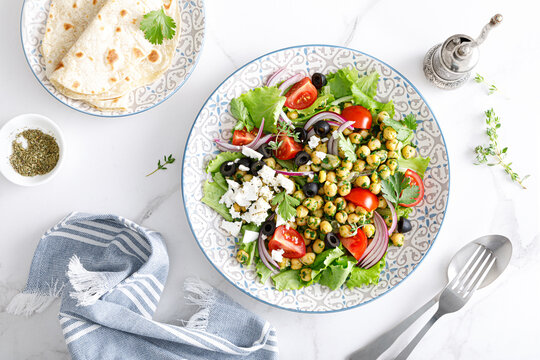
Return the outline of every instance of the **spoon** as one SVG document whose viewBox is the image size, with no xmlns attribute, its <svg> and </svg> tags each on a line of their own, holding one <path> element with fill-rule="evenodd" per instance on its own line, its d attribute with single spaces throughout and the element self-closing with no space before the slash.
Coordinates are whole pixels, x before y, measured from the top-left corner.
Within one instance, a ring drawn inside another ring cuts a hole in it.
<svg viewBox="0 0 540 360">
<path fill-rule="evenodd" d="M 491 251 L 495 259 L 493 265 L 487 273 L 478 288 L 479 289 L 491 284 L 506 268 L 510 260 L 512 253 L 512 246 L 509 239 L 500 235 L 488 235 L 479 238 L 469 243 L 460 249 L 453 257 L 448 267 L 448 275 L 449 281 L 455 277 L 466 265 L 468 260 L 473 256 L 479 245 L 484 247 Z M 381 355 L 414 323 L 428 310 L 439 301 L 439 293 L 398 325 L 391 329 L 369 344 L 349 355 L 348 360 L 361 360 L 366 359 L 375 360 Z"/>
</svg>

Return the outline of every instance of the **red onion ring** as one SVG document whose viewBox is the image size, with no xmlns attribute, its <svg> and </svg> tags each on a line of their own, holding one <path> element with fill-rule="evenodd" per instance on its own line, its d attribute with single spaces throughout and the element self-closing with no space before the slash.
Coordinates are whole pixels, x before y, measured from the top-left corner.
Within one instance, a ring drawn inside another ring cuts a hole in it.
<svg viewBox="0 0 540 360">
<path fill-rule="evenodd" d="M 255 150 L 257 149 L 253 146 L 256 145 L 261 137 L 264 131 L 264 128 L 265 120 L 263 117 L 261 120 L 261 123 L 257 134 L 253 141 L 246 145 L 248 147 Z"/>
<path fill-rule="evenodd" d="M 253 146 L 253 149 L 256 150 L 261 146 L 271 141 L 275 136 L 271 134 L 267 134 L 269 135 L 266 135 L 259 140 L 258 143 Z"/>
<path fill-rule="evenodd" d="M 269 77 L 266 83 L 266 86 L 269 87 L 276 86 L 279 81 L 282 74 L 283 76 L 283 74 L 286 69 L 286 67 L 281 67 Z"/>
<path fill-rule="evenodd" d="M 337 152 L 335 150 L 335 140 L 333 136 L 330 136 L 329 139 L 327 146 L 328 152 L 333 155 L 337 156 Z"/>
<path fill-rule="evenodd" d="M 284 175 L 293 176 L 307 176 L 314 173 L 313 171 L 299 172 L 289 171 L 275 170 L 276 173 L 279 173 Z"/>
<path fill-rule="evenodd" d="M 378 263 L 387 251 L 389 238 L 387 228 L 385 223 L 381 216 L 376 212 L 374 212 L 374 222 L 376 229 L 376 234 L 370 245 L 356 265 L 368 269 Z"/>
<path fill-rule="evenodd" d="M 235 145 L 225 142 L 219 139 L 214 139 L 219 150 L 220 149 L 222 151 L 241 152 L 243 147 Z"/>
<path fill-rule="evenodd" d="M 326 122 L 333 126 L 337 126 L 338 127 L 342 125 L 343 123 L 336 122 L 332 121 L 328 121 Z M 350 130 L 354 130 L 355 128 L 352 126 L 350 126 L 346 127 L 350 129 Z"/>
<path fill-rule="evenodd" d="M 346 128 L 351 127 L 353 126 L 350 126 L 356 122 L 353 121 L 347 121 L 341 125 L 336 131 L 339 133 L 342 133 Z"/>
<path fill-rule="evenodd" d="M 271 257 L 266 249 L 266 247 L 264 243 L 264 239 L 262 233 L 259 233 L 258 243 L 258 247 L 259 253 L 261 260 L 266 267 L 271 270 L 275 273 L 279 271 L 279 266 L 275 260 L 271 258 Z"/>
<path fill-rule="evenodd" d="M 392 224 L 388 231 L 389 237 L 393 233 L 397 226 L 397 214 L 395 208 L 391 202 L 385 197 L 383 195 L 383 197 L 387 203 L 389 209 L 390 209 L 392 217 Z"/>
<path fill-rule="evenodd" d="M 320 120 L 326 119 L 331 120 L 337 121 L 338 123 L 342 124 L 347 121 L 347 120 L 340 115 L 334 112 L 329 111 L 325 111 L 315 115 L 307 121 L 305 125 L 304 124 L 304 129 L 307 131 L 310 127 Z"/>
<path fill-rule="evenodd" d="M 292 122 L 288 117 L 282 109 L 280 115 L 281 121 L 282 121 L 286 123 L 291 126 L 292 126 Z"/>
<path fill-rule="evenodd" d="M 308 142 L 310 138 L 315 135 L 315 133 L 314 129 L 310 129 L 312 130 L 309 130 L 306 137 L 308 140 Z"/>
<path fill-rule="evenodd" d="M 278 88 L 281 92 L 282 95 L 288 88 L 301 80 L 305 75 L 302 73 L 297 73 L 288 79 L 283 82 Z"/>
</svg>

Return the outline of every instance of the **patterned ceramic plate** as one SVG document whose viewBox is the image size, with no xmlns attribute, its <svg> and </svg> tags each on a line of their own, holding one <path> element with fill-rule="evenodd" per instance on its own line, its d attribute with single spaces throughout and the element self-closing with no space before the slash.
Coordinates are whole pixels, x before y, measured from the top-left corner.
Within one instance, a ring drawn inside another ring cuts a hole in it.
<svg viewBox="0 0 540 360">
<path fill-rule="evenodd" d="M 185 148 L 182 179 L 183 198 L 189 222 L 198 244 L 212 265 L 230 282 L 247 294 L 261 301 L 284 309 L 302 312 L 329 312 L 349 309 L 366 303 L 389 291 L 410 275 L 426 255 L 435 241 L 445 215 L 449 191 L 449 165 L 446 147 L 440 128 L 430 108 L 414 86 L 392 67 L 370 56 L 355 50 L 335 46 L 312 45 L 288 48 L 265 55 L 243 66 L 223 82 L 212 94 L 202 108 L 193 126 Z M 344 288 L 334 291 L 318 284 L 299 290 L 282 292 L 275 290 L 269 282 L 264 285 L 260 284 L 253 267 L 243 267 L 235 259 L 235 239 L 220 230 L 221 216 L 199 201 L 202 197 L 202 185 L 207 177 L 204 171 L 207 162 L 215 157 L 218 151 L 212 140 L 219 137 L 231 138 L 231 129 L 236 122 L 227 109 L 230 100 L 251 89 L 263 85 L 268 76 L 283 66 L 296 71 L 306 70 L 310 73 L 318 72 L 327 73 L 346 66 L 355 67 L 362 73 L 377 70 L 381 76 L 378 91 L 378 100 L 386 102 L 393 99 L 398 117 L 411 113 L 416 114 L 419 124 L 415 141 L 422 156 L 429 156 L 431 161 L 425 177 L 425 198 L 414 210 L 410 217 L 414 229 L 407 235 L 404 247 L 390 247 L 386 257 L 387 263 L 376 286 L 352 289 Z"/>
<path fill-rule="evenodd" d="M 21 39 L 24 52 L 28 63 L 36 78 L 51 95 L 66 105 L 74 109 L 87 114 L 106 117 L 115 117 L 133 115 L 147 110 L 163 102 L 175 93 L 186 81 L 196 66 L 203 44 L 205 28 L 205 17 L 203 0 L 179 0 L 181 14 L 180 37 L 175 57 L 171 66 L 162 77 L 149 85 L 138 88 L 131 92 L 127 111 L 101 111 L 82 101 L 71 99 L 58 92 L 46 77 L 45 62 L 41 53 L 41 45 L 45 30 L 51 0 L 24 0 L 21 16 Z"/>
</svg>

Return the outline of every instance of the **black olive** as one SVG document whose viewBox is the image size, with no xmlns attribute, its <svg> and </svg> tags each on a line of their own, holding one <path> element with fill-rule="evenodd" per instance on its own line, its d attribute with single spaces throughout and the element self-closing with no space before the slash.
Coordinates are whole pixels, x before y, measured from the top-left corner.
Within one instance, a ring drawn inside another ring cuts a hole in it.
<svg viewBox="0 0 540 360">
<path fill-rule="evenodd" d="M 263 158 L 269 158 L 273 156 L 273 151 L 268 144 L 263 144 L 256 150 L 263 155 Z"/>
<path fill-rule="evenodd" d="M 307 140 L 307 134 L 306 130 L 301 127 L 296 127 L 298 128 L 295 128 L 294 132 L 298 134 L 298 138 L 299 142 L 303 143 L 304 142 Z"/>
<path fill-rule="evenodd" d="M 239 159 L 236 164 L 239 168 L 241 164 L 242 165 L 249 168 L 250 167 L 252 162 L 250 158 L 246 157 Z"/>
<path fill-rule="evenodd" d="M 318 89 L 319 89 L 326 85 L 327 83 L 327 81 L 326 76 L 320 73 L 314 73 L 312 76 L 312 82 L 314 86 Z"/>
<path fill-rule="evenodd" d="M 313 128 L 316 134 L 320 136 L 321 137 L 323 137 L 329 133 L 330 129 L 330 125 L 325 121 L 321 120 L 314 124 Z"/>
<path fill-rule="evenodd" d="M 297 166 L 301 166 L 306 164 L 311 158 L 309 154 L 308 153 L 304 151 L 301 151 L 297 153 L 294 159 L 294 161 Z"/>
<path fill-rule="evenodd" d="M 340 245 L 340 241 L 338 237 L 335 233 L 328 233 L 327 235 L 326 233 L 325 240 L 326 246 L 329 248 L 335 248 L 339 246 Z"/>
<path fill-rule="evenodd" d="M 270 220 L 266 220 L 261 226 L 261 230 L 260 231 L 263 235 L 270 236 L 274 234 L 275 230 L 276 227 L 274 222 Z"/>
<path fill-rule="evenodd" d="M 263 161 L 256 161 L 252 163 L 250 167 L 250 171 L 252 175 L 258 175 L 258 172 L 262 169 L 265 164 Z"/>
<path fill-rule="evenodd" d="M 231 161 L 227 162 L 224 162 L 220 167 L 220 171 L 223 176 L 228 177 L 234 175 L 237 169 L 237 167 L 235 163 Z"/>
<path fill-rule="evenodd" d="M 307 197 L 312 197 L 318 194 L 318 188 L 319 188 L 317 183 L 312 182 L 310 183 L 306 183 L 303 187 L 302 189 L 304 193 Z"/>
<path fill-rule="evenodd" d="M 412 230 L 412 226 L 411 222 L 407 219 L 405 218 L 401 218 L 399 221 L 397 226 L 398 232 L 402 233 L 406 233 Z"/>
</svg>

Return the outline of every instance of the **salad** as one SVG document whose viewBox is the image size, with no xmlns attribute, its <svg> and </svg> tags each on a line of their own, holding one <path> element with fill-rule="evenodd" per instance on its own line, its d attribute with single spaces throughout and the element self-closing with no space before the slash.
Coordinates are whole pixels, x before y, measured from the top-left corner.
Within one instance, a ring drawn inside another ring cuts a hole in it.
<svg viewBox="0 0 540 360">
<path fill-rule="evenodd" d="M 407 218 L 413 208 L 422 201 L 424 194 L 423 177 L 430 159 L 418 156 L 414 139 L 417 122 L 414 114 L 408 114 L 401 121 L 397 118 L 392 101 L 386 103 L 375 100 L 379 73 L 360 74 L 356 69 L 344 68 L 327 74 L 315 73 L 310 77 L 300 72 L 289 77 L 287 68 L 281 68 L 269 77 L 265 86 L 252 89 L 231 101 L 229 112 L 237 121 L 233 129 L 232 141 L 214 139 L 220 153 L 207 164 L 206 171 L 211 177 L 204 184 L 202 201 L 223 216 L 220 227 L 237 239 L 236 260 L 244 266 L 254 266 L 261 282 L 266 283 L 270 278 L 277 291 L 299 289 L 317 283 L 334 290 L 344 285 L 351 288 L 378 283 L 380 274 L 385 265 L 385 255 L 389 246 L 402 246 L 413 226 Z"/>
</svg>

